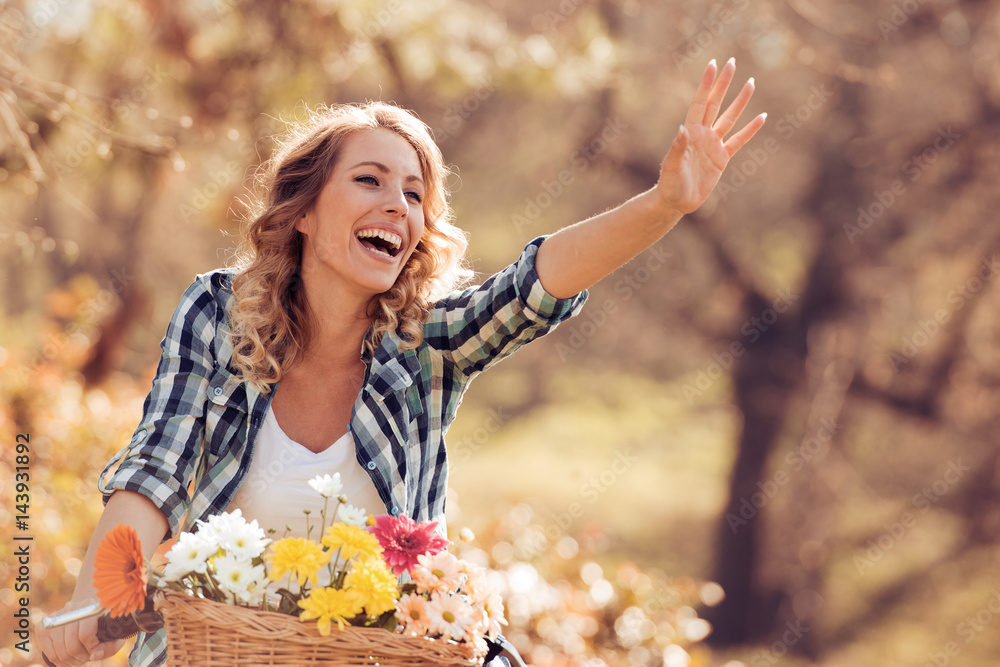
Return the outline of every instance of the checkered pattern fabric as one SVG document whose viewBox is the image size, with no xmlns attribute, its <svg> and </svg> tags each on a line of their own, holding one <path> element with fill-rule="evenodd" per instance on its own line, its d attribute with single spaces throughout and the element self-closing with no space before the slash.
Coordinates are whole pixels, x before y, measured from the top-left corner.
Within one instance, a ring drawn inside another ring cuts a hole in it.
<svg viewBox="0 0 1000 667">
<path fill-rule="evenodd" d="M 424 328 L 424 342 L 414 350 L 400 350 L 401 338 L 387 333 L 369 361 L 366 382 L 354 406 L 350 424 L 360 465 L 368 471 L 389 513 L 444 523 L 448 468 L 444 437 L 469 382 L 479 373 L 580 311 L 588 293 L 560 300 L 544 291 L 535 270 L 534 257 L 545 236 L 529 242 L 518 260 L 479 286 L 449 294 L 432 308 Z M 224 511 L 249 470 L 254 442 L 275 391 L 263 395 L 236 379 L 230 364 L 233 350 L 226 324 L 232 303 L 232 270 L 223 269 L 200 275 L 185 292 L 167 328 L 158 369 L 132 441 L 109 462 L 98 485 L 106 500 L 118 488 L 138 492 L 151 499 L 168 519 L 170 535 L 186 528 L 193 520 Z M 130 665 L 159 665 L 164 661 L 165 641 L 163 632 L 141 636 L 130 658 Z"/>
</svg>

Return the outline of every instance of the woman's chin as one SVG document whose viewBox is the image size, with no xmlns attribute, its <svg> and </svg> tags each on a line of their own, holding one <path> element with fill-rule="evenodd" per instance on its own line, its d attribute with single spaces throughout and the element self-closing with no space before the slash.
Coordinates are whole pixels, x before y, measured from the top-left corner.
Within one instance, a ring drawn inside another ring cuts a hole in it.
<svg viewBox="0 0 1000 667">
<path fill-rule="evenodd" d="M 366 281 L 362 284 L 366 291 L 369 292 L 374 299 L 390 291 L 395 284 L 395 277 L 390 281 L 387 279 Z"/>
</svg>

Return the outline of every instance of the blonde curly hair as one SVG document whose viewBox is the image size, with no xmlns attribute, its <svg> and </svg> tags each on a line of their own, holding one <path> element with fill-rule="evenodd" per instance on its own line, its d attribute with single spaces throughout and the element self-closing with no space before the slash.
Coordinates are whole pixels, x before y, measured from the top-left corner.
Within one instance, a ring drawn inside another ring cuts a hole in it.
<svg viewBox="0 0 1000 667">
<path fill-rule="evenodd" d="M 310 111 L 307 120 L 296 124 L 281 139 L 272 157 L 259 168 L 257 176 L 263 191 L 246 222 L 236 257 L 237 273 L 233 282 L 235 302 L 228 321 L 234 347 L 233 364 L 244 380 L 266 394 L 308 345 L 311 333 L 304 290 L 298 288 L 303 239 L 294 222 L 313 206 L 331 174 L 346 139 L 360 130 L 380 128 L 391 130 L 407 141 L 416 151 L 425 185 L 423 208 L 425 222 L 423 234 L 392 288 L 373 297 L 370 307 L 373 328 L 363 345 L 372 353 L 387 332 L 397 331 L 406 350 L 422 343 L 422 324 L 433 301 L 468 281 L 472 274 L 463 263 L 468 241 L 462 231 L 453 225 L 445 179 L 449 172 L 427 126 L 410 112 L 387 103 L 371 102 L 361 105 L 341 105 Z"/>
</svg>

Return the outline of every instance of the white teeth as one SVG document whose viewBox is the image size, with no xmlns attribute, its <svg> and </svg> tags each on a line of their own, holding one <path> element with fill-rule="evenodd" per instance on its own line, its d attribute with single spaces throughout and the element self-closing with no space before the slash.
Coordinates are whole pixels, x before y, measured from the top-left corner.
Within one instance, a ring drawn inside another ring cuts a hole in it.
<svg viewBox="0 0 1000 667">
<path fill-rule="evenodd" d="M 381 230 L 371 229 L 359 231 L 357 237 L 358 239 L 371 238 L 377 237 L 382 239 L 393 246 L 394 249 L 399 249 L 402 243 L 402 239 L 399 235 Z"/>
</svg>

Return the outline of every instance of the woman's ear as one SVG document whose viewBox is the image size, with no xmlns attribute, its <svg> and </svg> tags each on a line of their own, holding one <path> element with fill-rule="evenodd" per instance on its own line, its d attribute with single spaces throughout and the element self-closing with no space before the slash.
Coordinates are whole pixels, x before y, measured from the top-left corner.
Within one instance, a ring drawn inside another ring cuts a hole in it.
<svg viewBox="0 0 1000 667">
<path fill-rule="evenodd" d="M 305 235 L 309 235 L 310 219 L 310 213 L 308 211 L 296 218 L 294 226 L 296 230 Z"/>
</svg>

